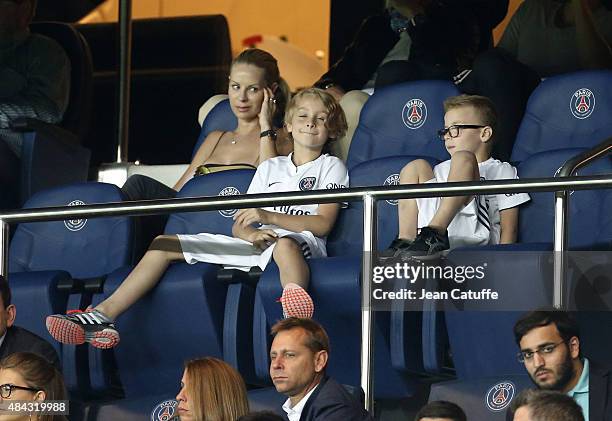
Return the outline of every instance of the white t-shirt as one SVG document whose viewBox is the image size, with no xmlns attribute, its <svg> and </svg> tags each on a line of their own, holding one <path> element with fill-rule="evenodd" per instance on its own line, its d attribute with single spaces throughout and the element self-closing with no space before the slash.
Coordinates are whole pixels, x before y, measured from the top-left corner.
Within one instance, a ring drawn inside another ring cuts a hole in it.
<svg viewBox="0 0 612 421">
<path fill-rule="evenodd" d="M 247 194 L 301 191 L 342 188 L 348 186 L 348 173 L 341 159 L 325 154 L 312 161 L 296 167 L 290 154 L 269 159 L 260 164 L 248 189 Z M 251 267 L 258 266 L 263 270 L 271 259 L 275 244 L 262 251 L 253 246 L 250 242 L 237 238 L 214 234 L 202 233 L 193 235 L 178 234 L 185 260 L 189 263 L 204 262 L 219 264 L 229 267 L 247 270 Z M 298 242 L 306 258 L 326 257 L 326 239 L 314 236 L 309 230 L 297 233 L 272 225 L 262 225 L 259 229 L 273 229 L 279 237 L 290 237 Z M 268 211 L 295 215 L 317 215 L 318 204 L 265 207 Z"/>
<path fill-rule="evenodd" d="M 325 154 L 312 161 L 296 167 L 292 160 L 292 153 L 287 156 L 280 156 L 266 160 L 259 166 L 248 189 L 247 194 L 268 193 L 344 188 L 348 186 L 348 173 L 344 164 L 339 158 Z M 262 208 L 268 211 L 296 215 L 317 215 L 318 204 L 301 204 L 298 205 L 270 207 Z"/>
<path fill-rule="evenodd" d="M 448 230 L 449 240 L 451 248 L 466 245 L 498 244 L 500 240 L 500 211 L 517 206 L 530 200 L 529 194 L 524 193 L 517 193 L 513 194 L 493 194 L 478 196 L 460 211 L 449 225 Z M 518 179 L 517 170 L 511 164 L 497 160 L 493 158 L 489 159 L 478 164 L 481 180 Z M 424 198 L 416 199 L 419 211 L 418 220 L 418 227 L 421 228 L 429 224 L 439 206 L 441 198 Z M 450 169 L 451 160 L 447 160 L 433 167 L 434 178 L 427 183 L 442 183 L 447 182 Z"/>
</svg>

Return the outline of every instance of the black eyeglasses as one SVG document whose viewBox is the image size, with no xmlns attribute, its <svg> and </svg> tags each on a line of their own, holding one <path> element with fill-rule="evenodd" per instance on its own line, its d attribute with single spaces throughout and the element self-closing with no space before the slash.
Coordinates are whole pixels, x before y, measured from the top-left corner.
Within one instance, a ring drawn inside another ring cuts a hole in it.
<svg viewBox="0 0 612 421">
<path fill-rule="evenodd" d="M 562 341 L 557 343 L 544 345 L 539 347 L 534 351 L 528 350 L 519 352 L 517 355 L 517 358 L 519 362 L 523 363 L 527 361 L 531 361 L 536 353 L 542 357 L 550 354 L 560 345 L 567 341 Z"/>
<path fill-rule="evenodd" d="M 474 129 L 488 127 L 485 125 L 461 124 L 455 124 L 457 125 L 452 125 L 443 129 L 439 130 L 437 133 L 441 140 L 445 140 L 446 134 L 449 134 L 451 138 L 455 138 L 459 136 L 461 129 Z"/>
<path fill-rule="evenodd" d="M 29 387 L 19 386 L 11 384 L 3 384 L 1 385 L 0 386 L 0 396 L 5 399 L 10 397 L 13 390 L 15 389 L 22 390 L 26 390 L 36 392 L 40 389 L 38 389 Z"/>
</svg>

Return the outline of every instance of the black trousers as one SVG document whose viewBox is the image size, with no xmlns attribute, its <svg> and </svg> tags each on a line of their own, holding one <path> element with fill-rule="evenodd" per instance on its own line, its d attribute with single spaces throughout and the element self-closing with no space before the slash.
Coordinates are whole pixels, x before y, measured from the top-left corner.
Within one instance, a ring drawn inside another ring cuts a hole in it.
<svg viewBox="0 0 612 421">
<path fill-rule="evenodd" d="M 481 95 L 490 98 L 495 105 L 498 117 L 497 126 L 494 136 L 493 157 L 503 161 L 509 161 L 514 142 L 523 117 L 528 98 L 540 81 L 540 77 L 533 70 L 519 62 L 503 50 L 494 48 L 479 55 L 474 62 L 472 72 L 458 86 L 463 93 Z"/>
<path fill-rule="evenodd" d="M 20 180 L 21 168 L 19 159 L 4 140 L 0 138 L 0 209 L 13 209 L 20 206 Z"/>
<path fill-rule="evenodd" d="M 125 200 L 129 201 L 144 200 L 169 199 L 174 198 L 177 193 L 175 190 L 152 178 L 142 175 L 131 175 L 121 189 Z M 155 215 L 134 217 L 134 237 L 135 258 L 140 259 L 154 238 L 163 233 L 168 217 L 167 213 L 162 215 Z"/>
</svg>

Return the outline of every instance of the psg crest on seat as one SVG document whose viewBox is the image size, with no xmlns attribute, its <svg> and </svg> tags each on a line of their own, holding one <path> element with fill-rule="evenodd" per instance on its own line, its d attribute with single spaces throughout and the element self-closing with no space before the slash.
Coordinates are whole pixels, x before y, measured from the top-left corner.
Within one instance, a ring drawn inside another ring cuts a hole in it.
<svg viewBox="0 0 612 421">
<path fill-rule="evenodd" d="M 67 229 L 71 231 L 78 231 L 82 229 L 86 224 L 87 223 L 87 219 L 76 219 L 74 220 L 66 220 L 65 219 L 64 224 Z M 79 200 L 75 200 L 68 203 L 68 206 L 81 206 L 86 205 L 83 201 Z"/>
<path fill-rule="evenodd" d="M 570 103 L 570 110 L 573 116 L 579 119 L 585 119 L 589 117 L 594 110 L 595 106 L 595 97 L 592 91 L 586 88 L 583 88 L 576 91 L 572 96 Z"/>
<path fill-rule="evenodd" d="M 500 382 L 490 388 L 487 394 L 485 399 L 487 407 L 492 411 L 500 411 L 508 407 L 513 398 L 515 394 L 515 385 L 511 382 Z"/>
<path fill-rule="evenodd" d="M 174 399 L 170 399 L 162 402 L 156 405 L 152 412 L 150 417 L 151 421 L 180 421 L 177 411 L 178 402 Z"/>
<path fill-rule="evenodd" d="M 236 187 L 228 186 L 223 189 L 219 192 L 218 196 L 227 196 L 240 195 L 241 193 Z M 219 212 L 223 217 L 230 218 L 234 216 L 237 212 L 239 210 L 235 209 L 227 209 L 225 210 L 219 210 Z"/>
<path fill-rule="evenodd" d="M 410 129 L 417 129 L 421 127 L 426 122 L 427 116 L 427 108 L 425 102 L 420 99 L 410 99 L 404 106 L 402 112 L 402 119 L 405 125 Z"/>
</svg>

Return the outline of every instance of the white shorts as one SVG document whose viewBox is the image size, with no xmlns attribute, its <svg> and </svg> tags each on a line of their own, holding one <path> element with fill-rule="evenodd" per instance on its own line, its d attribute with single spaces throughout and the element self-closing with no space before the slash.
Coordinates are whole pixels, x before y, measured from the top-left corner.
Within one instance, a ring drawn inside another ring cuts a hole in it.
<svg viewBox="0 0 612 421">
<path fill-rule="evenodd" d="M 456 215 L 448 226 L 448 232 L 450 247 L 452 249 L 457 247 L 483 245 L 489 244 L 490 234 L 489 228 L 480 222 L 478 216 L 478 205 L 475 197 L 462 209 Z M 423 227 L 428 226 L 439 207 L 441 202 L 442 197 L 433 197 L 429 198 L 417 198 L 416 201 L 418 209 L 418 221 L 417 225 L 419 229 Z M 429 183 L 436 183 L 437 179 L 433 179 L 426 182 Z"/>
<path fill-rule="evenodd" d="M 184 257 L 187 263 L 205 262 L 223 265 L 226 268 L 234 268 L 247 271 L 252 267 L 257 266 L 264 270 L 271 259 L 275 244 L 262 251 L 247 241 L 238 238 L 217 234 L 202 233 L 190 235 L 182 234 L 177 235 L 180 242 Z M 306 259 L 313 257 L 326 257 L 325 242 L 308 231 L 297 233 L 275 227 L 263 226 L 261 228 L 273 229 L 278 234 L 279 238 L 286 237 L 292 238 L 298 242 Z"/>
</svg>

